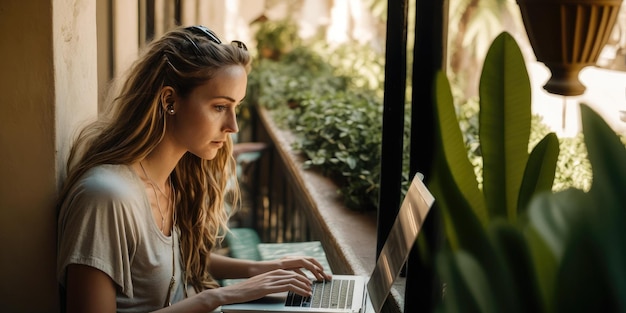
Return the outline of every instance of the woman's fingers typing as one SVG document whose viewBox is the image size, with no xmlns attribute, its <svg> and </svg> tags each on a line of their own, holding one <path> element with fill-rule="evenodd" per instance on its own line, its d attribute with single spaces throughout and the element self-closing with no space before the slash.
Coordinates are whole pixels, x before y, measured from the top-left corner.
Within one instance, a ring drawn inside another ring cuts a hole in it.
<svg viewBox="0 0 626 313">
<path fill-rule="evenodd" d="M 323 281 L 332 279 L 332 276 L 324 271 L 324 267 L 315 258 L 303 256 L 289 256 L 276 260 L 258 262 L 256 267 L 251 271 L 252 277 L 238 284 L 222 287 L 219 292 L 226 297 L 223 298 L 228 303 L 243 302 L 258 299 L 270 294 L 290 291 L 302 296 L 310 296 L 312 291 L 312 286 L 313 280 Z M 309 271 L 313 276 L 308 275 Z"/>
<path fill-rule="evenodd" d="M 303 296 L 310 296 L 311 292 L 311 280 L 304 276 L 292 270 L 286 270 L 280 269 L 258 275 L 237 284 L 219 288 L 228 294 L 229 303 L 241 302 L 254 300 L 270 294 L 291 291 Z"/>
<path fill-rule="evenodd" d="M 302 271 L 303 268 L 307 270 L 313 274 L 316 280 L 320 281 L 329 280 L 333 277 L 328 273 L 324 272 L 323 266 L 315 258 L 309 257 L 303 257 L 289 256 L 281 259 L 282 263 L 282 268 L 295 271 L 304 275 L 306 275 Z"/>
</svg>

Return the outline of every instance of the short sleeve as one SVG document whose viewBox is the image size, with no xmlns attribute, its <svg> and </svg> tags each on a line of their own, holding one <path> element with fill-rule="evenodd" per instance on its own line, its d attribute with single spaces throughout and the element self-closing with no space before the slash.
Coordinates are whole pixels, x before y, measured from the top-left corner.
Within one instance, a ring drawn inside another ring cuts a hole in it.
<svg viewBox="0 0 626 313">
<path fill-rule="evenodd" d="M 133 298 L 133 290 L 131 274 L 131 266 L 136 246 L 137 227 L 133 210 L 137 201 L 137 196 L 133 194 L 131 185 L 121 177 L 109 172 L 97 169 L 90 172 L 74 186 L 62 206 L 59 217 L 59 239 L 57 267 L 57 279 L 64 286 L 67 266 L 71 264 L 80 264 L 93 267 L 109 275 L 119 287 L 121 292 L 129 297 Z"/>
</svg>

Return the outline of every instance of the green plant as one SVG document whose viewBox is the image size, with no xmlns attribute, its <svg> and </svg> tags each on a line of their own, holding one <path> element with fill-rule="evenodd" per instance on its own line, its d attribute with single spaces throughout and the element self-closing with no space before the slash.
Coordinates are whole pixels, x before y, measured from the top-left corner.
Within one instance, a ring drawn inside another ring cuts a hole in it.
<svg viewBox="0 0 626 313">
<path fill-rule="evenodd" d="M 626 149 L 616 134 L 595 112 L 583 104 L 581 109 L 585 142 L 593 172 L 593 182 L 589 192 L 573 188 L 555 193 L 544 192 L 533 198 L 524 217 L 515 222 L 504 219 L 494 219 L 483 228 L 472 210 L 456 211 L 457 218 L 465 218 L 467 225 L 462 234 L 471 238 L 472 244 L 456 250 L 444 249 L 437 257 L 438 272 L 447 285 L 444 299 L 437 311 L 442 312 L 626 312 L 626 228 L 623 224 L 626 219 L 626 195 L 622 190 L 626 182 Z"/>
<path fill-rule="evenodd" d="M 537 193 L 551 189 L 559 149 L 557 137 L 552 133 L 547 135 L 528 153 L 531 124 L 530 84 L 523 57 L 515 40 L 504 31 L 493 41 L 485 59 L 480 79 L 479 96 L 479 136 L 482 164 L 483 186 L 479 188 L 473 165 L 469 161 L 462 134 L 457 120 L 450 86 L 445 74 L 441 72 L 436 76 L 436 131 L 438 147 L 435 152 L 433 173 L 429 185 L 443 213 L 445 230 L 450 247 L 438 255 L 438 272 L 447 285 L 445 311 L 452 312 L 464 310 L 482 312 L 534 312 L 535 303 L 525 303 L 520 308 L 509 305 L 518 302 L 515 296 L 526 289 L 520 286 L 511 293 L 505 291 L 519 286 L 510 284 L 517 278 L 514 273 L 504 270 L 505 263 L 488 243 L 489 239 L 486 229 L 492 225 L 516 222 L 523 213 L 531 197 Z M 481 290 L 490 286 L 495 293 L 494 298 L 472 297 L 474 289 Z M 482 268 L 490 269 L 501 275 L 483 275 Z"/>
<path fill-rule="evenodd" d="M 302 151 L 310 158 L 304 163 L 305 167 L 316 167 L 322 169 L 323 173 L 334 178 L 338 182 L 347 207 L 363 210 L 372 210 L 378 199 L 378 186 L 380 175 L 380 158 L 381 136 L 377 135 L 380 131 L 382 107 L 374 98 L 365 94 L 339 92 L 334 94 L 309 98 L 300 102 L 300 112 L 296 115 L 291 124 L 294 131 L 300 139 L 294 147 L 298 150 Z"/>
<path fill-rule="evenodd" d="M 288 53 L 293 47 L 298 45 L 299 39 L 297 32 L 298 30 L 297 25 L 289 19 L 279 20 L 280 21 L 266 20 L 258 22 L 259 28 L 255 33 L 254 39 L 256 40 L 258 53 L 259 57 L 268 59 L 277 60 L 281 58 L 283 54 Z"/>
<path fill-rule="evenodd" d="M 587 157 L 587 152 L 582 133 L 572 137 L 559 139 L 561 148 L 557 164 L 557 170 L 553 190 L 556 191 L 564 190 L 572 187 L 587 191 L 590 187 L 592 183 L 592 171 L 591 166 Z"/>
<path fill-rule="evenodd" d="M 543 241 L 531 241 L 535 262 L 542 266 L 555 264 L 551 271 L 544 268 L 544 273 L 548 272 L 554 274 L 539 277 L 547 308 L 560 312 L 583 311 L 626 312 L 626 246 L 623 241 L 626 236 L 626 229 L 623 224 L 626 219 L 626 196 L 623 191 L 623 187 L 626 183 L 626 149 L 614 131 L 603 121 L 601 117 L 587 106 L 581 105 L 583 123 L 584 140 L 588 153 L 589 161 L 593 170 L 593 182 L 588 193 L 578 189 L 571 189 L 551 195 L 547 193 L 534 200 L 529 211 L 529 229 Z M 543 262 L 551 257 L 553 261 Z"/>
<path fill-rule="evenodd" d="M 558 158 L 552 190 L 558 191 L 573 187 L 585 190 L 589 190 L 591 183 L 591 168 L 587 156 L 582 134 L 571 137 L 559 138 L 559 144 L 560 150 Z M 482 188 L 482 156 L 480 148 L 480 142 L 478 134 L 479 124 L 478 118 L 480 106 L 476 97 L 472 97 L 465 102 L 457 106 L 457 115 L 470 161 L 474 167 L 477 180 L 480 188 Z M 544 123 L 541 116 L 533 114 L 531 121 L 531 129 L 529 141 L 529 149 L 531 149 L 547 135 L 551 132 L 550 128 Z"/>
<path fill-rule="evenodd" d="M 325 41 L 320 41 L 311 45 L 310 48 L 323 58 L 324 61 L 332 68 L 335 76 L 350 77 L 350 82 L 353 88 L 364 89 L 375 92 L 382 98 L 384 90 L 384 62 L 383 55 L 369 46 L 355 43 L 339 45 L 339 46 L 328 45 Z"/>
<path fill-rule="evenodd" d="M 455 212 L 469 211 L 476 216 L 480 225 L 487 225 L 490 220 L 499 218 L 515 221 L 533 195 L 542 191 L 551 190 L 559 148 L 558 141 L 554 133 L 547 134 L 528 154 L 531 122 L 530 84 L 523 57 L 515 40 L 504 31 L 495 39 L 486 56 L 480 80 L 479 97 L 479 130 L 480 152 L 482 156 L 482 189 L 479 188 L 473 164 L 468 159 L 462 133 L 457 120 L 449 84 L 445 74 L 441 72 L 436 76 L 436 93 L 437 149 L 430 187 L 444 215 L 447 238 L 453 247 L 465 248 L 473 242 L 462 233 L 469 224 Z"/>
<path fill-rule="evenodd" d="M 486 57 L 480 85 L 479 143 L 483 157 L 483 189 L 478 188 L 471 163 L 465 156 L 462 135 L 457 121 L 449 85 L 444 74 L 440 72 L 436 79 L 438 141 L 440 145 L 436 152 L 434 171 L 429 185 L 444 215 L 444 222 L 450 244 L 438 252 L 434 263 L 441 279 L 446 284 L 445 293 L 439 312 L 626 312 L 626 229 L 621 225 L 626 219 L 626 196 L 621 190 L 626 182 L 626 149 L 615 134 L 598 115 L 586 106 L 582 106 L 584 138 L 593 174 L 593 183 L 589 192 L 572 188 L 552 194 L 552 186 L 560 143 L 551 132 L 542 139 L 529 139 L 531 124 L 528 78 L 519 48 L 510 35 L 503 33 L 494 40 Z M 529 141 L 539 141 L 528 155 Z"/>
<path fill-rule="evenodd" d="M 347 207 L 359 210 L 372 210 L 376 208 L 378 199 L 378 182 L 380 175 L 380 165 L 382 94 L 377 93 L 376 83 L 371 78 L 362 78 L 364 71 L 348 70 L 352 63 L 340 62 L 337 55 L 342 55 L 352 50 L 344 48 L 337 50 L 342 51 L 331 57 L 326 57 L 307 47 L 296 47 L 291 51 L 282 56 L 279 61 L 262 59 L 256 62 L 249 77 L 248 92 L 247 98 L 249 103 L 255 103 L 270 110 L 274 120 L 280 127 L 290 129 L 297 139 L 293 146 L 295 150 L 300 151 L 306 156 L 305 167 L 319 170 L 336 181 Z"/>
<path fill-rule="evenodd" d="M 334 68 L 327 63 L 320 55 L 305 47 L 299 46 L 286 54 L 279 60 L 261 59 L 256 61 L 249 76 L 247 98 L 249 103 L 259 104 L 269 109 L 283 109 L 289 104 L 294 107 L 300 99 L 347 89 L 349 78 L 345 76 L 335 74 Z"/>
</svg>

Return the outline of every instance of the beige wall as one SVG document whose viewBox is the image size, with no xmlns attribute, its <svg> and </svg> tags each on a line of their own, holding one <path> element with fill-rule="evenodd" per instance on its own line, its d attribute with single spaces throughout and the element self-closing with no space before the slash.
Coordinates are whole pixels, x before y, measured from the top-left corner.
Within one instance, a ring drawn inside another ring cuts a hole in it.
<svg viewBox="0 0 626 313">
<path fill-rule="evenodd" d="M 54 202 L 64 174 L 64 166 L 71 139 L 80 125 L 97 115 L 99 93 L 104 94 L 110 76 L 122 73 L 138 52 L 138 14 L 136 5 L 139 1 L 101 0 L 1 0 L 0 5 L 0 148 L 0 240 L 3 244 L 0 256 L 0 312 L 58 312 L 58 289 L 55 275 L 56 257 L 56 213 Z M 185 23 L 200 23 L 194 18 L 202 18 L 202 14 L 189 16 L 190 9 L 186 9 Z M 204 2 L 185 1 L 186 5 L 205 6 Z M 108 20 L 109 12 L 118 12 L 112 21 Z M 163 21 L 168 29 L 171 22 Z"/>
<path fill-rule="evenodd" d="M 60 0 L 1 0 L 0 5 L 0 102 L 0 240 L 3 244 L 0 259 L 0 307 L 3 312 L 54 312 L 58 310 L 57 286 L 55 277 L 56 239 L 56 216 L 54 201 L 62 172 L 60 166 L 66 154 L 70 134 L 78 121 L 95 114 L 97 101 L 95 39 L 95 0 L 64 1 Z"/>
</svg>

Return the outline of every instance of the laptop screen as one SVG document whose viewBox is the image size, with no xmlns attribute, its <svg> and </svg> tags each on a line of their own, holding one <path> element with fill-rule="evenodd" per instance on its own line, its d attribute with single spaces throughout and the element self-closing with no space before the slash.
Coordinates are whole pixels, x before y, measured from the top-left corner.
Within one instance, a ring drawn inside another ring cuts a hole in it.
<svg viewBox="0 0 626 313">
<path fill-rule="evenodd" d="M 422 181 L 422 175 L 418 173 L 415 176 L 404 199 L 387 239 L 384 244 L 371 277 L 367 285 L 368 292 L 375 312 L 380 312 L 386 298 L 390 291 L 395 280 L 400 273 L 416 240 L 428 212 L 434 202 L 434 198 Z"/>
</svg>

